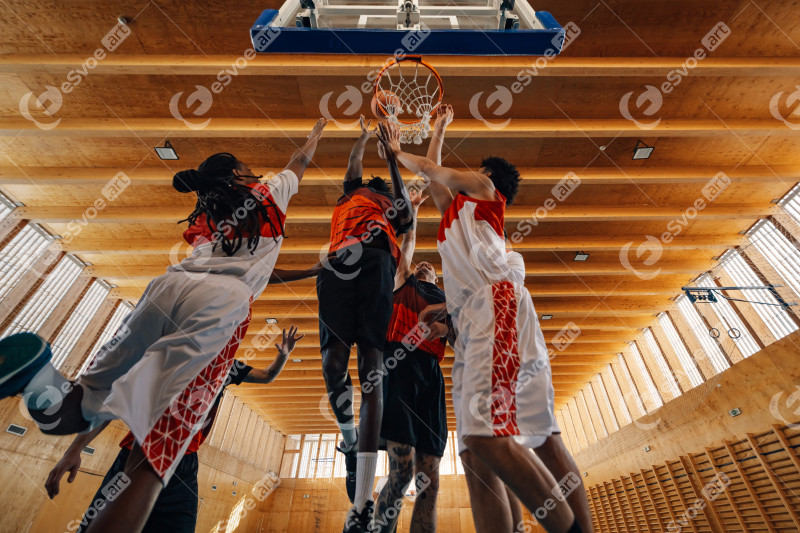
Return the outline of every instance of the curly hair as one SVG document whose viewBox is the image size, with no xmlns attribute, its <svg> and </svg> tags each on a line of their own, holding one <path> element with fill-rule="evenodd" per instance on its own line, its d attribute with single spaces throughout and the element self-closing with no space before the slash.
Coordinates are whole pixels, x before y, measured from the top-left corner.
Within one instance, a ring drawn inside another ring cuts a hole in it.
<svg viewBox="0 0 800 533">
<path fill-rule="evenodd" d="M 506 199 L 506 205 L 511 205 L 518 192 L 520 180 L 521 182 L 520 174 L 516 167 L 505 159 L 499 157 L 491 156 L 486 158 L 481 162 L 481 166 L 487 170 L 490 179 L 493 183 L 495 187 Z"/>
<path fill-rule="evenodd" d="M 218 153 L 207 158 L 198 168 L 181 171 L 173 176 L 173 188 L 182 193 L 196 192 L 197 202 L 194 210 L 186 219 L 179 221 L 194 224 L 201 215 L 205 215 L 205 221 L 210 232 L 220 236 L 214 243 L 214 249 L 219 243 L 227 256 L 232 256 L 240 249 L 244 238 L 247 238 L 247 246 L 251 253 L 255 251 L 261 236 L 261 223 L 268 223 L 273 229 L 273 235 L 283 234 L 278 207 L 268 195 L 269 205 L 265 206 L 260 198 L 256 196 L 251 188 L 235 182 L 236 175 L 233 171 L 239 168 L 239 160 L 230 153 Z M 278 222 L 277 228 L 268 212 L 267 207 L 274 208 Z M 223 224 L 231 231 L 217 231 Z M 242 210 L 246 213 L 244 217 L 234 216 Z M 231 226 L 230 219 L 236 221 Z"/>
</svg>

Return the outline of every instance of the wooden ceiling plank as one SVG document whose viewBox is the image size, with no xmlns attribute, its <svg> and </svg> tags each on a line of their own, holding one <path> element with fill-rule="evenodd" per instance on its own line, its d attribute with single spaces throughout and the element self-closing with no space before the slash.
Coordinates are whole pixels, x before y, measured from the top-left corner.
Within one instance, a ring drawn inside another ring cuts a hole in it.
<svg viewBox="0 0 800 533">
<path fill-rule="evenodd" d="M 571 172 L 576 174 L 583 184 L 607 185 L 616 184 L 641 184 L 706 183 L 724 170 L 733 183 L 758 183 L 778 180 L 789 181 L 800 181 L 800 165 L 742 165 L 731 169 L 715 167 L 689 167 L 671 166 L 657 167 L 603 168 L 593 167 L 580 170 L 569 167 L 518 167 L 523 180 L 521 185 L 555 185 Z M 0 165 L 0 184 L 27 184 L 31 183 L 59 185 L 82 184 L 104 185 L 119 172 L 125 172 L 135 185 L 172 185 L 172 172 L 163 167 L 140 167 L 135 169 L 104 167 L 23 167 Z M 340 177 L 345 175 L 345 168 L 309 168 L 304 175 L 300 188 L 314 188 L 326 185 L 341 185 Z"/>
<path fill-rule="evenodd" d="M 214 118 L 202 129 L 184 123 L 173 118 L 61 118 L 57 128 L 43 130 L 26 118 L 4 117 L 0 119 L 0 136 L 18 136 L 50 137 L 67 136 L 71 138 L 90 137 L 163 137 L 167 135 L 190 138 L 236 137 L 243 138 L 286 138 L 305 137 L 314 125 L 315 119 Z M 601 137 L 640 138 L 643 132 L 634 122 L 623 119 L 579 119 L 513 119 L 502 129 L 493 128 L 479 120 L 463 119 L 454 122 L 448 129 L 448 138 L 497 139 L 518 137 L 527 138 L 592 138 Z M 647 132 L 650 137 L 721 137 L 749 135 L 790 136 L 796 132 L 788 125 L 769 118 L 744 119 L 723 117 L 722 119 L 674 119 L 664 118 Z M 359 128 L 344 128 L 333 123 L 325 129 L 326 138 L 355 138 Z"/>
<path fill-rule="evenodd" d="M 316 78 L 327 76 L 365 76 L 384 64 L 385 58 L 378 56 L 360 56 L 280 54 L 276 55 L 259 55 L 248 62 L 246 69 L 241 69 L 238 74 L 244 76 L 307 76 Z M 93 71 L 93 76 L 130 74 L 213 76 L 231 65 L 239 56 L 233 55 L 110 54 Z M 547 68 L 538 70 L 536 75 L 559 77 L 608 77 L 663 76 L 665 72 L 683 67 L 686 57 L 575 57 L 563 56 L 549 62 Z M 795 57 L 707 57 L 692 69 L 692 76 L 740 76 L 753 77 L 800 76 L 800 59 Z M 513 77 L 540 57 L 487 57 L 426 56 L 426 60 L 433 63 L 441 75 L 449 78 L 464 77 Z M 0 54 L 0 73 L 49 73 L 62 75 L 64 71 L 85 61 L 85 55 L 69 54 L 14 54 Z"/>
</svg>

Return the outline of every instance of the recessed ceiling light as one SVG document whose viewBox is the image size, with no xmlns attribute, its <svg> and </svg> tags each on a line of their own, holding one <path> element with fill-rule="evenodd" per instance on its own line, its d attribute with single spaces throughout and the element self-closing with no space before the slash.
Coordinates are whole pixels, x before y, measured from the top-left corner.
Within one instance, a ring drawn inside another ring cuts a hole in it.
<svg viewBox="0 0 800 533">
<path fill-rule="evenodd" d="M 553 318 L 553 315 L 551 314 L 545 314 L 541 316 L 541 320 L 549 320 Z"/>
<path fill-rule="evenodd" d="M 576 254 L 574 258 L 574 261 L 587 261 L 589 257 L 589 254 L 584 252 L 576 252 Z"/>
<path fill-rule="evenodd" d="M 303 359 L 295 358 L 291 360 L 296 363 L 301 363 Z"/>
<path fill-rule="evenodd" d="M 156 152 L 160 159 L 165 160 L 178 160 L 179 158 L 176 152 L 169 141 L 167 139 L 163 147 L 156 147 L 154 148 Z"/>
<path fill-rule="evenodd" d="M 634 150 L 632 159 L 637 160 L 646 159 L 650 158 L 654 148 L 647 145 L 642 141 L 638 140 Z"/>
<path fill-rule="evenodd" d="M 265 321 L 268 324 L 277 324 L 278 320 L 275 318 L 266 318 Z"/>
</svg>

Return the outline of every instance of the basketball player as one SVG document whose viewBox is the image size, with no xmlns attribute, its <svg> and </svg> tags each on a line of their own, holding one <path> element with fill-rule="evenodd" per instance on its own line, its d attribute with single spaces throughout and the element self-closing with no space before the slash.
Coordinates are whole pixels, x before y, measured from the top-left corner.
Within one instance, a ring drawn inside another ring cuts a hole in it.
<svg viewBox="0 0 800 533">
<path fill-rule="evenodd" d="M 484 531 L 497 527 L 499 517 L 506 517 L 510 513 L 514 531 L 525 531 L 519 499 L 497 477 L 486 465 L 464 446 L 463 441 L 459 440 L 459 453 L 464 469 L 471 500 L 476 511 L 474 515 L 477 530 Z M 565 497 L 584 532 L 593 532 L 593 525 L 584 485 L 577 466 L 565 446 L 559 430 L 552 433 L 542 444 L 535 449 L 536 454 L 555 478 L 572 480 L 570 493 Z M 524 258 L 518 252 L 508 251 L 506 257 L 510 275 L 515 283 L 524 284 L 525 276 Z M 441 304 L 426 307 L 420 314 L 421 321 L 436 319 L 445 311 Z M 448 331 L 448 338 L 453 338 L 455 334 L 452 329 Z M 506 497 L 508 503 L 504 502 L 503 493 Z"/>
<path fill-rule="evenodd" d="M 319 303 L 319 322 L 323 372 L 330 403 L 343 437 L 339 450 L 345 455 L 348 493 L 354 504 L 347 516 L 344 529 L 345 533 L 356 533 L 367 530 L 373 511 L 373 490 L 382 415 L 382 385 L 379 380 L 366 390 L 362 387 L 382 366 L 387 330 L 392 312 L 392 292 L 397 264 L 401 255 L 396 236 L 408 231 L 413 221 L 412 209 L 393 154 L 385 153 L 391 176 L 393 195 L 382 178 L 373 178 L 365 184 L 362 179 L 362 159 L 366 144 L 373 132 L 362 116 L 360 136 L 352 149 L 343 185 L 344 194 L 339 200 L 332 215 L 329 253 L 336 257 L 317 277 L 317 291 Z M 353 390 L 348 368 L 351 347 L 354 342 L 358 348 L 358 370 L 362 388 L 359 426 L 357 431 L 352 410 Z"/>
<path fill-rule="evenodd" d="M 436 505 L 439 487 L 439 464 L 447 442 L 447 420 L 444 381 L 439 364 L 444 359 L 445 339 L 435 334 L 436 328 L 429 332 L 419 327 L 418 314 L 427 306 L 446 302 L 444 292 L 436 286 L 437 278 L 434 268 L 429 262 L 423 261 L 412 267 L 416 238 L 416 212 L 426 198 L 415 190 L 410 195 L 415 217 L 413 227 L 404 237 L 401 247 L 402 254 L 395 279 L 394 307 L 387 337 L 387 348 L 384 355 L 386 369 L 383 382 L 384 410 L 381 437 L 385 439 L 390 468 L 387 481 L 378 498 L 373 530 L 388 533 L 395 532 L 399 512 L 386 513 L 392 506 L 399 511 L 406 490 L 413 478 L 417 480 L 417 495 L 415 499 L 410 528 L 411 533 L 436 531 Z M 427 156 L 438 163 L 441 159 L 441 150 L 447 123 L 443 116 L 436 120 Z"/>
<path fill-rule="evenodd" d="M 239 385 L 243 382 L 265 384 L 273 382 L 280 373 L 295 345 L 305 335 L 296 335 L 298 329 L 293 325 L 287 333 L 284 328 L 281 342 L 276 345 L 279 357 L 266 369 L 255 369 L 241 360 L 235 359 L 224 385 L 212 407 L 201 430 L 197 432 L 176 469 L 173 477 L 160 492 L 142 533 L 191 533 L 195 531 L 198 509 L 198 462 L 197 451 L 211 431 L 225 387 L 230 384 Z M 91 432 L 78 435 L 49 474 L 45 486 L 51 500 L 58 494 L 62 477 L 69 471 L 68 482 L 72 484 L 81 465 L 81 452 L 107 426 L 108 421 Z M 102 490 L 123 472 L 134 441 L 133 434 L 129 432 L 120 443 L 120 451 L 91 502 L 108 501 Z M 86 513 L 77 525 L 76 533 L 85 532 L 94 517 Z"/>
<path fill-rule="evenodd" d="M 457 333 L 453 374 L 453 399 L 459 437 L 465 447 L 486 465 L 489 471 L 507 485 L 532 513 L 552 501 L 540 521 L 550 533 L 582 532 L 569 505 L 553 496 L 559 493 L 559 485 L 541 461 L 527 449 L 539 446 L 558 429 L 553 412 L 553 393 L 546 347 L 529 292 L 515 277 L 506 257 L 503 233 L 505 206 L 514 201 L 520 179 L 515 167 L 502 158 L 486 158 L 478 170 L 458 171 L 438 165 L 430 159 L 402 152 L 397 126 L 381 123 L 379 135 L 390 147 L 399 162 L 412 172 L 431 179 L 430 193 L 442 216 L 438 237 L 438 248 L 442 259 L 447 308 Z M 481 527 L 486 517 L 480 518 L 481 504 L 471 498 L 476 526 L 481 531 L 510 531 L 513 527 L 504 489 L 500 483 L 493 492 L 504 501 L 505 514 L 493 518 L 491 529 Z M 450 189 L 459 191 L 454 197 Z"/>
<path fill-rule="evenodd" d="M 0 340 L 0 399 L 22 392 L 30 413 L 44 433 L 61 435 L 91 431 L 109 419 L 122 418 L 136 439 L 124 469 L 130 483 L 100 511 L 87 532 L 118 531 L 140 533 L 158 496 L 170 478 L 205 419 L 228 374 L 236 349 L 250 320 L 249 305 L 266 288 L 283 240 L 283 223 L 290 198 L 297 192 L 300 179 L 312 158 L 327 121 L 320 118 L 303 146 L 295 152 L 285 170 L 262 184 L 246 165 L 228 153 L 214 154 L 195 169 L 180 172 L 173 177 L 173 186 L 181 193 L 195 192 L 198 201 L 188 219 L 191 225 L 204 222 L 211 239 L 195 248 L 190 256 L 151 281 L 134 310 L 123 320 L 127 333 L 104 345 L 80 380 L 72 385 L 49 362 L 52 353 L 46 342 L 32 333 L 22 333 Z"/>
</svg>

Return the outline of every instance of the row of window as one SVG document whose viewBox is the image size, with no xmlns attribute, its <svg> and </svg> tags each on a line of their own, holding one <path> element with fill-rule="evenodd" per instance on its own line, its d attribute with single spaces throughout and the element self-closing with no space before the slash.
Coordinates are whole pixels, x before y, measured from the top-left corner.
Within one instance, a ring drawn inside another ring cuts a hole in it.
<svg viewBox="0 0 800 533">
<path fill-rule="evenodd" d="M 67 295 L 75 291 L 81 273 L 86 265 L 71 254 L 64 254 L 49 271 L 45 268 L 40 274 L 47 272 L 36 290 L 30 295 L 5 329 L 0 334 L 1 338 L 21 331 L 40 332 Z M 45 256 L 55 238 L 40 226 L 34 223 L 27 223 L 0 251 L 0 301 L 6 298 L 23 279 L 24 274 L 35 272 L 44 263 Z M 93 280 L 85 290 L 72 311 L 59 326 L 57 335 L 50 340 L 53 356 L 52 362 L 56 368 L 61 368 L 96 315 L 103 301 L 108 297 L 111 287 L 102 280 Z M 80 372 L 85 369 L 100 346 L 109 340 L 131 308 L 129 304 L 123 302 L 117 307 L 92 348 L 84 354 L 80 354 Z M 16 206 L 9 200 L 0 194 L 0 222 L 9 215 Z M 102 321 L 106 317 L 97 317 Z"/>
<path fill-rule="evenodd" d="M 322 434 L 290 435 L 286 438 L 283 461 L 281 465 L 280 478 L 330 478 L 345 477 L 344 455 L 336 451 L 336 445 L 340 442 L 342 437 L 338 434 Z M 456 441 L 456 431 L 449 431 L 444 454 L 440 462 L 439 475 L 447 475 L 464 474 L 463 467 L 457 456 L 455 445 Z M 379 451 L 376 477 L 387 476 L 389 471 L 388 457 L 385 451 Z"/>
<path fill-rule="evenodd" d="M 736 292 L 742 296 L 718 297 L 717 303 L 691 302 L 684 293 L 676 298 L 677 311 L 658 314 L 657 326 L 645 329 L 639 339 L 631 343 L 625 353 L 621 353 L 557 412 L 557 418 L 569 447 L 575 453 L 635 420 L 640 424 L 647 424 L 647 414 L 756 352 L 762 347 L 798 329 L 796 319 L 768 288 Z M 766 218 L 758 222 L 748 231 L 749 241 L 746 255 L 732 249 L 724 254 L 711 274 L 704 274 L 694 282 L 697 287 L 735 286 L 740 287 L 764 287 L 770 281 L 779 281 L 794 302 L 800 294 L 800 252 L 791 234 Z M 800 189 L 795 189 L 780 204 L 790 223 L 800 224 Z"/>
</svg>

